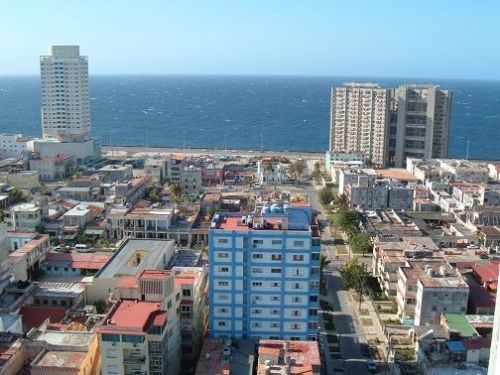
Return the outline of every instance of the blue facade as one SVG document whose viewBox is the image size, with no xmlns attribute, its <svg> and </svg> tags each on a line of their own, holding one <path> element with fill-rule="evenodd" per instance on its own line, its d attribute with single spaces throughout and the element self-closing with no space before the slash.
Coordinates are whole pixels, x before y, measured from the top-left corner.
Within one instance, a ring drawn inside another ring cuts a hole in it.
<svg viewBox="0 0 500 375">
<path fill-rule="evenodd" d="M 257 339 L 264 338 L 307 340 L 316 339 L 317 331 L 319 300 L 320 254 L 320 238 L 314 238 L 310 226 L 291 229 L 257 229 L 250 227 L 227 228 L 216 224 L 211 227 L 209 235 L 209 279 L 210 333 L 213 338 L 227 337 Z M 224 221 L 226 216 L 234 220 L 234 214 L 219 214 L 215 221 Z"/>
</svg>

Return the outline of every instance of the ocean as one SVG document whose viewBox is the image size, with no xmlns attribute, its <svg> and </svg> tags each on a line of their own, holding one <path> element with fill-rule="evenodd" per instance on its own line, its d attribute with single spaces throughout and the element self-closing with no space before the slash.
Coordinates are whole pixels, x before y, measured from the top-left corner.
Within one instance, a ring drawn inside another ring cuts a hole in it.
<svg viewBox="0 0 500 375">
<path fill-rule="evenodd" d="M 146 76 L 91 76 L 92 133 L 102 138 L 102 144 L 171 147 L 269 150 L 323 152 L 328 148 L 330 87 L 351 81 L 380 83 L 386 87 L 393 87 L 403 83 L 420 82 L 437 84 L 454 91 L 449 157 L 465 157 L 467 144 L 469 140 L 469 157 L 476 159 L 500 159 L 500 82 L 453 80 L 428 80 L 333 77 L 185 76 Z M 38 76 L 0 76 L 0 132 L 40 136 L 40 92 Z"/>
</svg>

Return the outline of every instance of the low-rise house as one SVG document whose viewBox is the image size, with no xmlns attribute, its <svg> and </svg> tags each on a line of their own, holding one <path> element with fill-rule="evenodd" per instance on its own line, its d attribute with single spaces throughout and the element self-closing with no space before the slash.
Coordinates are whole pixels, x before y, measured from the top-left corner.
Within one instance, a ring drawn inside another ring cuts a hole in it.
<svg viewBox="0 0 500 375">
<path fill-rule="evenodd" d="M 414 325 L 434 324 L 439 322 L 441 313 L 454 313 L 465 314 L 467 307 L 469 287 L 460 273 L 454 268 L 448 265 L 442 265 L 435 267 L 428 265 L 422 271 L 422 268 L 417 276 L 417 289 Z"/>
<path fill-rule="evenodd" d="M 190 195 L 197 195 L 200 193 L 202 186 L 202 172 L 201 168 L 190 165 L 182 169 L 181 170 L 181 179 L 180 183 L 183 194 Z"/>
<path fill-rule="evenodd" d="M 98 174 L 101 181 L 105 183 L 111 183 L 122 182 L 130 180 L 133 176 L 133 170 L 132 165 L 108 165 L 103 167 L 98 170 Z"/>
<path fill-rule="evenodd" d="M 73 156 L 59 155 L 52 157 L 41 157 L 35 154 L 30 161 L 30 170 L 34 170 L 39 172 L 40 180 L 47 181 L 61 180 L 71 176 L 75 172 L 77 164 L 76 160 Z"/>
<path fill-rule="evenodd" d="M 225 165 L 218 163 L 209 163 L 202 168 L 202 181 L 204 185 L 213 185 L 222 184 L 224 181 Z"/>
<path fill-rule="evenodd" d="M 44 261 L 40 266 L 42 271 L 49 276 L 87 276 L 96 274 L 108 261 L 112 257 L 109 255 L 85 254 L 77 254 L 73 253 L 69 254 L 57 253 L 47 253 Z"/>
<path fill-rule="evenodd" d="M 283 163 L 278 162 L 274 162 L 269 158 L 265 158 L 258 161 L 257 164 L 257 183 L 262 184 L 280 184 L 286 181 L 288 177 L 286 168 Z"/>
<path fill-rule="evenodd" d="M 28 171 L 18 171 L 4 172 L 0 172 L 0 181 L 4 182 L 8 185 L 13 186 L 21 190 L 31 191 L 33 189 L 40 188 L 40 176 L 38 171 L 34 170 Z"/>
<path fill-rule="evenodd" d="M 115 188 L 115 197 L 118 202 L 124 204 L 134 204 L 144 197 L 148 191 L 147 180 L 146 176 L 132 178 L 132 179 L 125 183 L 117 183 L 114 188 Z"/>
<path fill-rule="evenodd" d="M 23 203 L 10 207 L 5 213 L 5 217 L 4 219 L 10 230 L 19 231 L 34 231 L 42 222 L 42 208 L 37 203 L 33 203 Z"/>
<path fill-rule="evenodd" d="M 319 348 L 317 341 L 295 341 L 273 340 L 259 340 L 258 349 L 258 359 L 256 373 L 257 375 L 280 374 L 292 374 L 315 375 L 321 374 L 321 364 Z"/>
</svg>

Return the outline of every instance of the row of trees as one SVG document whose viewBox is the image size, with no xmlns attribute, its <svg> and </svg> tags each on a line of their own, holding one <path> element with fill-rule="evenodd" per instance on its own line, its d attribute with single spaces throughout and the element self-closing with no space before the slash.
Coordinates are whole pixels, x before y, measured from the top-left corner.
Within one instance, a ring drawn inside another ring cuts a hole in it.
<svg viewBox="0 0 500 375">
<path fill-rule="evenodd" d="M 350 209 L 347 196 L 342 194 L 333 201 L 336 208 L 337 213 L 335 216 L 335 223 L 342 231 L 346 233 L 349 238 L 351 249 L 355 252 L 364 254 L 371 251 L 372 246 L 370 237 L 366 234 L 361 232 L 359 225 L 359 218 L 358 213 Z"/>
</svg>

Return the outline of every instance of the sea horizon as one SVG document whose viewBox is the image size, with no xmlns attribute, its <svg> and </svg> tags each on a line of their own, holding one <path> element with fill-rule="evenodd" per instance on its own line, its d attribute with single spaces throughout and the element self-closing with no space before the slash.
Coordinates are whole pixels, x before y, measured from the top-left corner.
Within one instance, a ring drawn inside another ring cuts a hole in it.
<svg viewBox="0 0 500 375">
<path fill-rule="evenodd" d="M 500 139 L 500 81 L 493 80 L 396 78 L 378 77 L 258 75 L 223 75 L 119 74 L 92 74 L 90 80 L 92 134 L 101 138 L 103 144 L 158 147 L 256 150 L 318 152 L 325 152 L 328 148 L 331 87 L 352 81 L 375 82 L 389 88 L 404 83 L 432 83 L 453 91 L 452 116 L 450 134 L 449 157 L 465 157 L 469 140 L 469 158 L 484 160 L 500 159 L 500 151 L 491 140 Z M 20 133 L 31 136 L 40 136 L 40 79 L 38 75 L 0 75 L 0 132 L 5 133 Z"/>
</svg>

